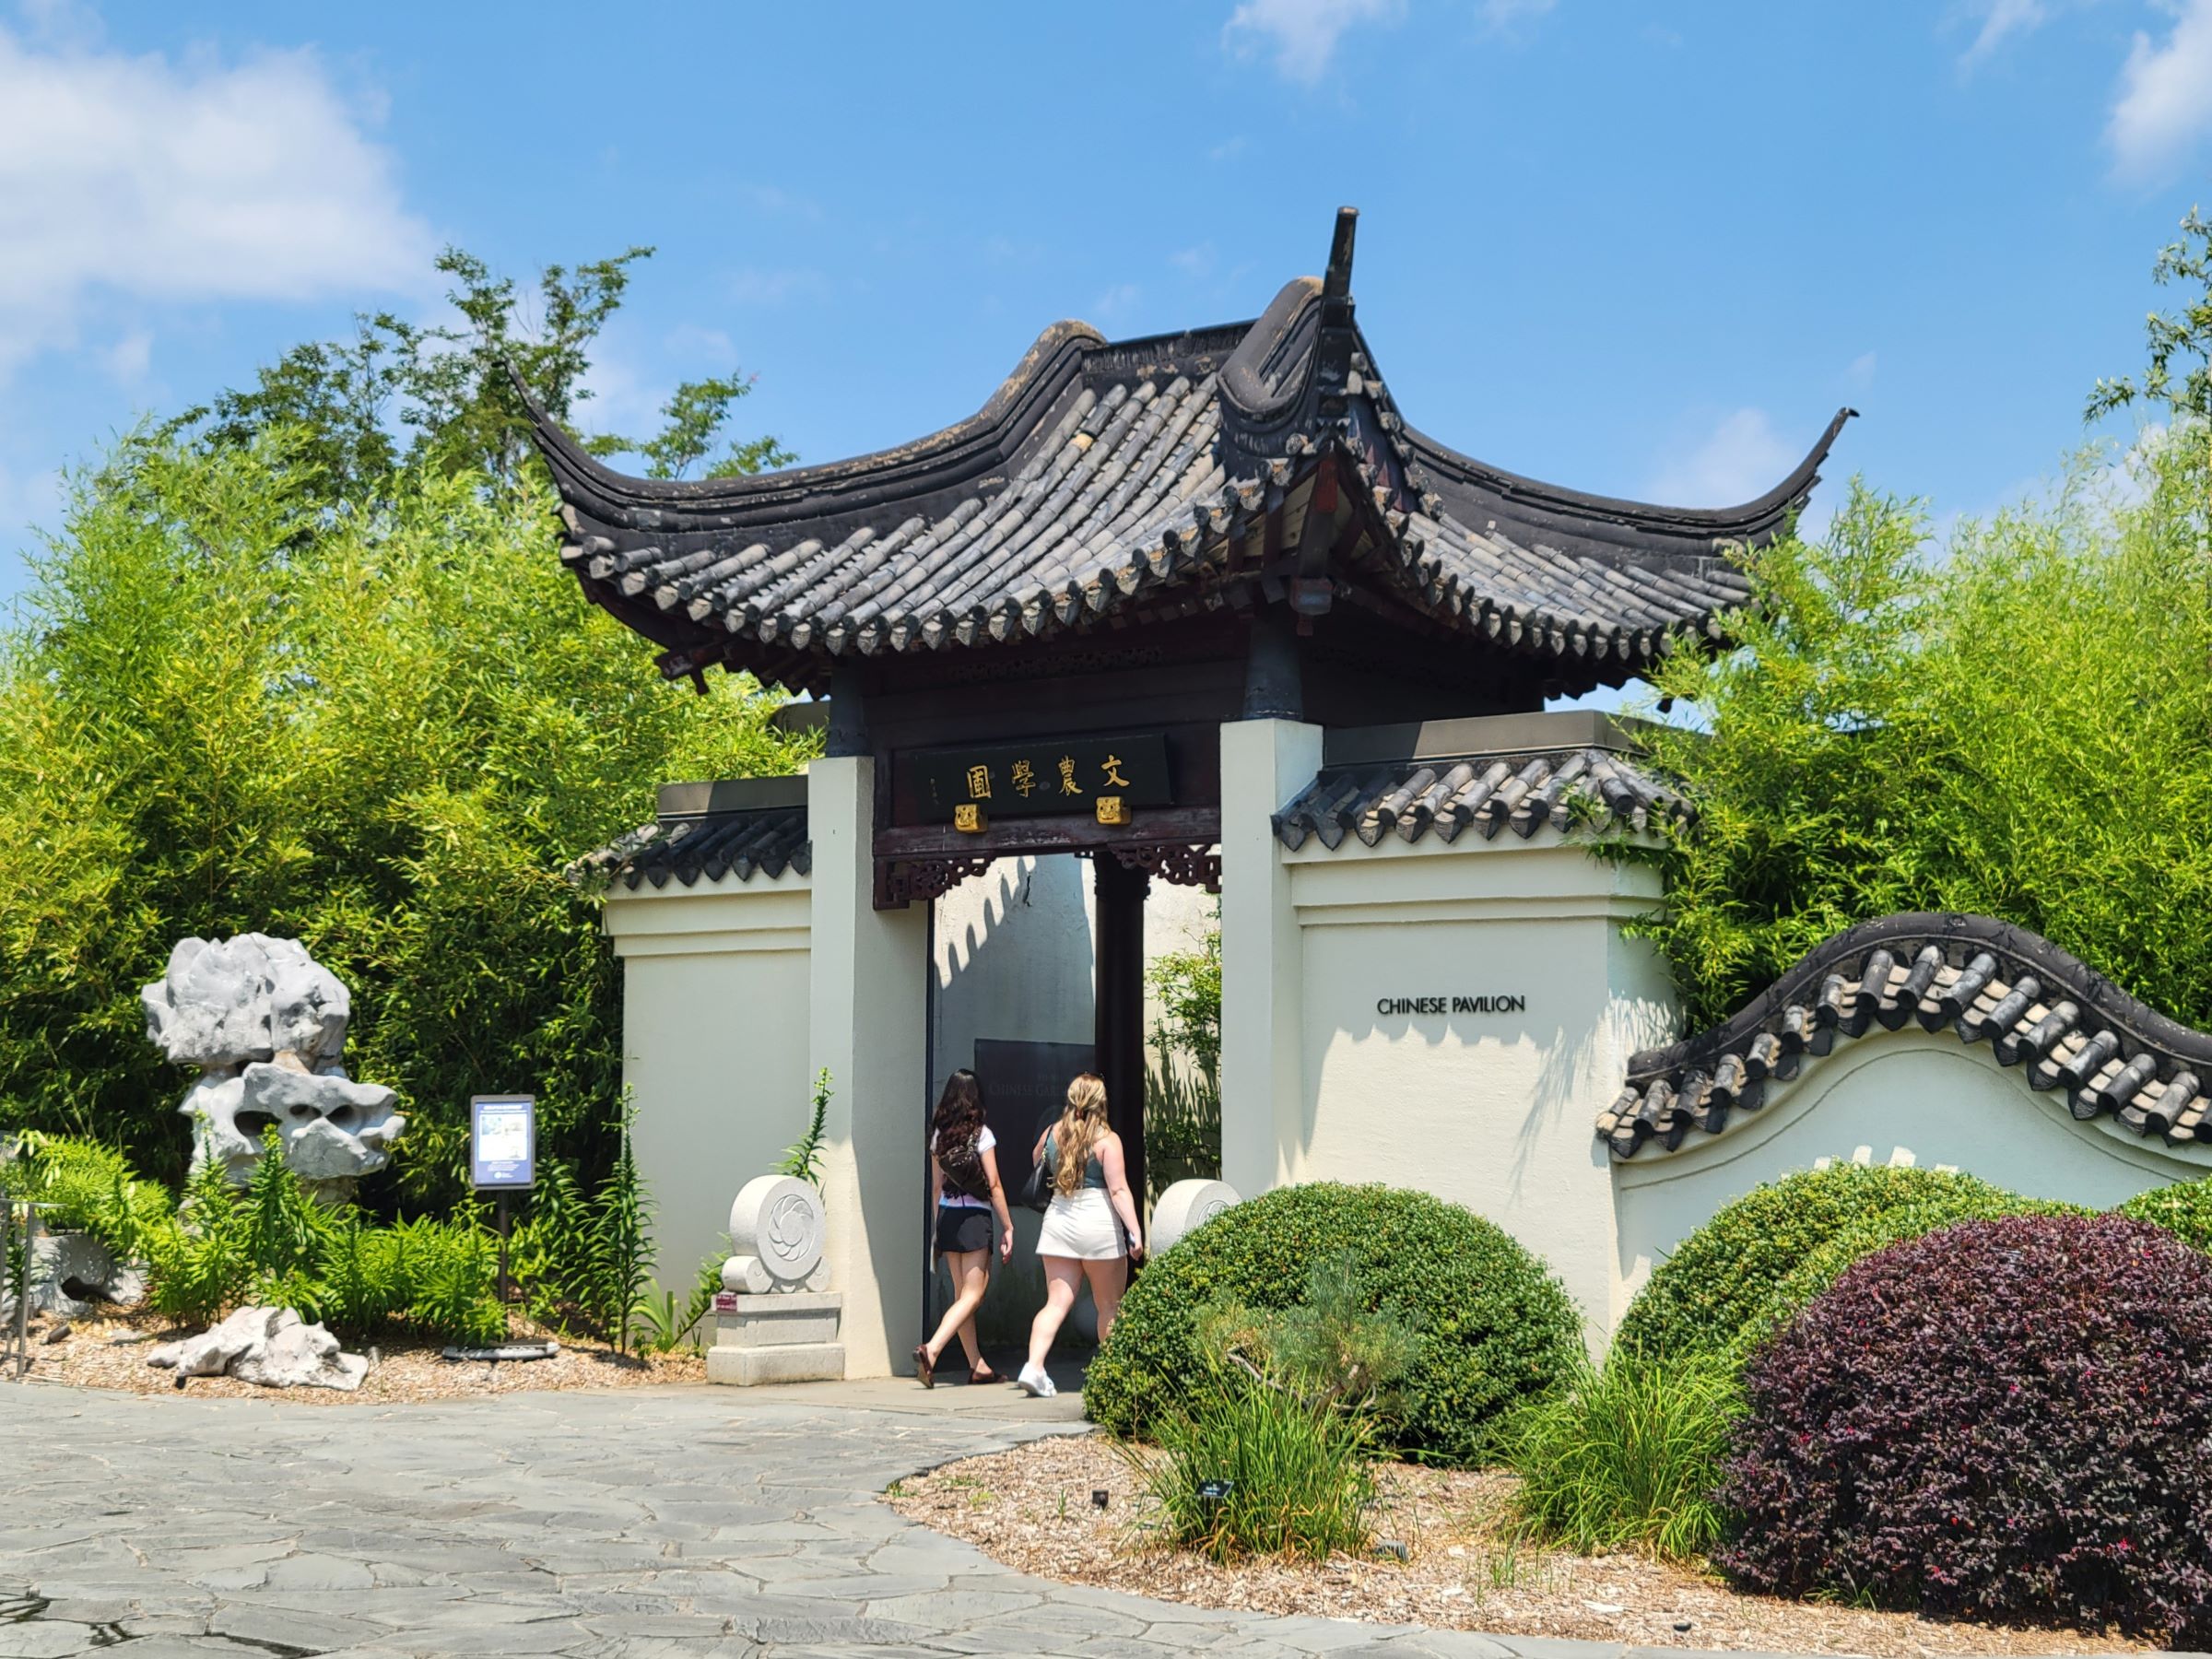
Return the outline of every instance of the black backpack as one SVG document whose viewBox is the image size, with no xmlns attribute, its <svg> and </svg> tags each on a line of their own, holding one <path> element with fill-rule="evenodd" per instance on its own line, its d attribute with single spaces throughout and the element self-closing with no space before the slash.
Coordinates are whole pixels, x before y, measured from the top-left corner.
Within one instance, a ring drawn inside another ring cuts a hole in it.
<svg viewBox="0 0 2212 1659">
<path fill-rule="evenodd" d="M 979 1131 L 954 1146 L 940 1146 L 936 1156 L 947 1187 L 962 1195 L 984 1201 L 990 1198 L 990 1182 L 982 1163 Z"/>
</svg>

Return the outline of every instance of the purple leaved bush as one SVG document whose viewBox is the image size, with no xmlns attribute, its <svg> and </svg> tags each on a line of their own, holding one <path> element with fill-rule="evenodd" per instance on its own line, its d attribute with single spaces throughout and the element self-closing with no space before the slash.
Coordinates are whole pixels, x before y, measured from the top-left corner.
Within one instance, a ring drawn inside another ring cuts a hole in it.
<svg viewBox="0 0 2212 1659">
<path fill-rule="evenodd" d="M 1747 1401 L 1719 1496 L 1734 1520 L 1715 1562 L 1743 1587 L 1788 1594 L 1830 1592 L 1938 1617 L 2123 1631 L 2175 1645 L 2212 1641 L 2212 1260 L 2147 1223 L 2109 1216 L 1971 1220 L 1885 1250 L 1858 1263 L 1756 1355 L 1745 1378 Z"/>
</svg>

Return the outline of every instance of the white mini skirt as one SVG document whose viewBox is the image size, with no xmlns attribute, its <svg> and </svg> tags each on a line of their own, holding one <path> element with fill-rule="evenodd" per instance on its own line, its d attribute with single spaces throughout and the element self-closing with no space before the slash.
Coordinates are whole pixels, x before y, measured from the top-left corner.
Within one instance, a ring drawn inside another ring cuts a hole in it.
<svg viewBox="0 0 2212 1659">
<path fill-rule="evenodd" d="M 1074 1197 L 1055 1194 L 1044 1214 L 1037 1245 L 1038 1255 L 1085 1260 L 1111 1260 L 1127 1255 L 1124 1232 L 1103 1189 L 1084 1187 Z"/>
</svg>

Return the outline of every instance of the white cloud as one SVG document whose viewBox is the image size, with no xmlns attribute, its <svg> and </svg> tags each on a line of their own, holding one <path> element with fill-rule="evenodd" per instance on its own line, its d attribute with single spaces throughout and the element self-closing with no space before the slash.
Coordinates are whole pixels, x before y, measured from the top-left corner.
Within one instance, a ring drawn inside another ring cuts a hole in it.
<svg viewBox="0 0 2212 1659">
<path fill-rule="evenodd" d="M 733 274 L 728 289 L 731 300 L 736 304 L 762 307 L 779 306 L 797 298 L 816 298 L 827 292 L 828 281 L 820 271 L 800 268 L 764 269 L 745 267 Z"/>
<path fill-rule="evenodd" d="M 71 345 L 88 307 L 112 300 L 303 300 L 335 294 L 428 289 L 434 240 L 426 226 L 403 207 L 389 153 L 366 136 L 363 113 L 338 94 L 312 51 L 262 51 L 229 65 L 198 51 L 179 60 L 102 50 L 86 33 L 47 33 L 35 44 L 0 27 L 0 372 L 36 351 Z"/>
<path fill-rule="evenodd" d="M 1982 25 L 1975 38 L 1959 59 L 1961 66 L 1970 70 L 1992 55 L 2009 35 L 2032 31 L 2048 19 L 2048 11 L 2040 0 L 1977 0 L 1968 10 L 1982 15 Z"/>
<path fill-rule="evenodd" d="M 1125 315 L 1135 308 L 1141 291 L 1136 285 L 1124 283 L 1110 288 L 1094 301 L 1091 311 L 1100 321 L 1111 322 Z"/>
<path fill-rule="evenodd" d="M 146 378 L 150 367 L 153 335 L 150 330 L 141 327 L 128 330 L 100 353 L 101 364 L 111 377 L 126 387 L 135 385 Z"/>
<path fill-rule="evenodd" d="M 1343 34 L 1359 24 L 1392 25 L 1404 16 L 1404 0 L 1241 0 L 1224 28 L 1223 42 L 1241 56 L 1249 56 L 1263 44 L 1271 50 L 1277 71 L 1290 80 L 1310 85 L 1320 81 Z"/>
<path fill-rule="evenodd" d="M 1192 278 L 1202 278 L 1211 274 L 1217 265 L 1217 255 L 1213 245 L 1209 241 L 1170 253 L 1170 264 Z"/>
<path fill-rule="evenodd" d="M 1862 392 L 1871 387 L 1875 381 L 1878 365 L 1877 352 L 1869 350 L 1855 357 L 1846 368 L 1842 377 L 1845 386 L 1852 391 Z"/>
<path fill-rule="evenodd" d="M 1705 438 L 1665 465 L 1655 475 L 1649 492 L 1653 500 L 1665 504 L 1700 508 L 1728 507 L 1753 500 L 1782 481 L 1801 456 L 1776 433 L 1765 411 L 1748 406 L 1723 417 Z"/>
<path fill-rule="evenodd" d="M 2175 0 L 2173 27 L 2163 42 L 2155 42 L 2149 34 L 2138 30 L 2122 73 L 2106 135 L 2120 171 L 2139 178 L 2165 171 L 2212 132 L 2212 0 Z"/>
<path fill-rule="evenodd" d="M 1491 29 L 1500 31 L 1510 29 L 1520 24 L 1531 22 L 1552 11 L 1557 0 L 1483 0 L 1480 8 L 1483 22 Z"/>
</svg>

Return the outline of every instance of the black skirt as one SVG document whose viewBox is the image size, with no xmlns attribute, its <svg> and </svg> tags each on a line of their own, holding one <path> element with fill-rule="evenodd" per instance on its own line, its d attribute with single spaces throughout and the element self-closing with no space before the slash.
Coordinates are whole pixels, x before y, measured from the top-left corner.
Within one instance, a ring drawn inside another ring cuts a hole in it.
<svg viewBox="0 0 2212 1659">
<path fill-rule="evenodd" d="M 991 1250 L 994 1241 L 994 1216 L 992 1211 L 982 1208 L 940 1205 L 937 1211 L 935 1228 L 935 1250 L 938 1254 L 961 1253 Z"/>
</svg>

